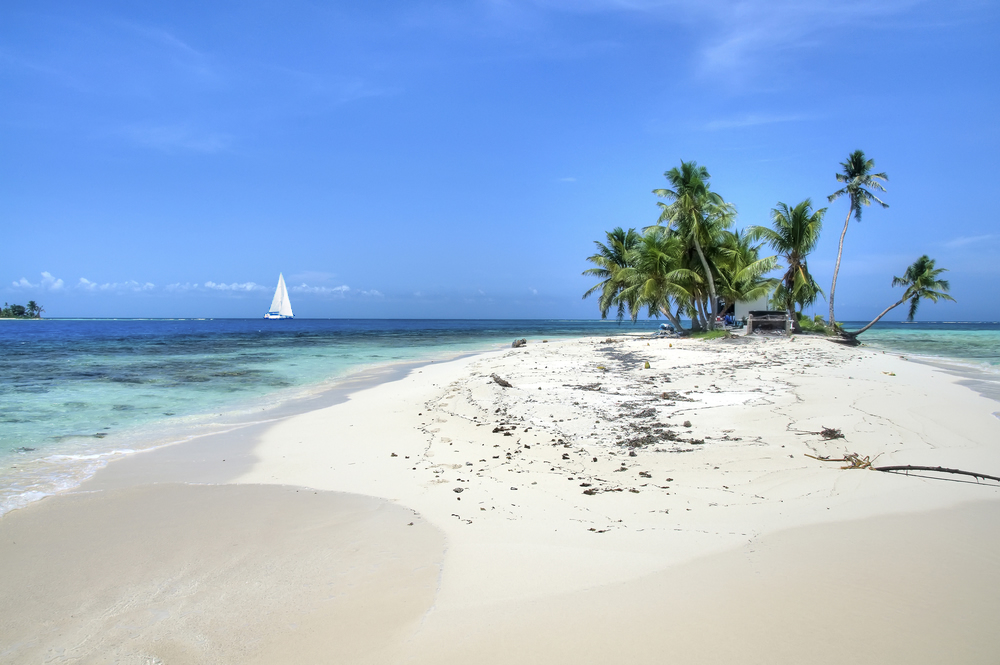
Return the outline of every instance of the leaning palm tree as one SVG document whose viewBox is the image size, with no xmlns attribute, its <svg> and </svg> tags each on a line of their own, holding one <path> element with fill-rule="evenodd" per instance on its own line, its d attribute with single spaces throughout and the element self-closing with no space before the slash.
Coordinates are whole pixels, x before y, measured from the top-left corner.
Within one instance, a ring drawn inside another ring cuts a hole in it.
<svg viewBox="0 0 1000 665">
<path fill-rule="evenodd" d="M 582 297 L 585 299 L 600 291 L 598 302 L 602 318 L 606 318 L 611 307 L 617 306 L 617 318 L 620 322 L 631 305 L 619 297 L 626 285 L 625 280 L 626 275 L 622 271 L 630 266 L 634 260 L 633 253 L 640 240 L 640 235 L 632 228 L 626 230 L 618 227 L 606 234 L 607 244 L 595 241 L 598 252 L 586 259 L 597 267 L 583 271 L 583 275 L 601 278 L 600 282 L 586 292 Z"/>
<path fill-rule="evenodd" d="M 870 328 L 890 311 L 909 300 L 909 310 L 907 320 L 912 321 L 916 313 L 920 301 L 924 299 L 934 302 L 945 300 L 956 301 L 946 292 L 950 290 L 949 281 L 937 279 L 946 269 L 935 269 L 935 261 L 924 254 L 907 268 L 903 277 L 893 277 L 892 286 L 906 286 L 904 294 L 898 301 L 883 311 L 871 322 L 859 330 L 847 333 L 848 337 L 853 339 Z"/>
<path fill-rule="evenodd" d="M 708 183 L 710 176 L 706 168 L 693 161 L 687 162 L 682 161 L 680 168 L 674 167 L 664 174 L 672 188 L 652 190 L 654 194 L 672 203 L 658 202 L 662 212 L 657 224 L 665 223 L 672 228 L 686 241 L 693 245 L 705 274 L 711 311 L 706 317 L 709 330 L 714 328 L 717 298 L 714 275 L 705 256 L 704 241 L 709 240 L 714 229 L 730 225 L 734 216 L 734 211 L 731 205 L 725 203 L 720 195 L 710 190 Z"/>
<path fill-rule="evenodd" d="M 787 312 L 794 326 L 798 327 L 795 302 L 813 303 L 820 291 L 808 269 L 806 258 L 818 243 L 826 208 L 811 211 L 811 199 L 806 199 L 792 208 L 780 201 L 771 211 L 772 228 L 757 226 L 747 228 L 751 240 L 763 240 L 784 258 L 788 266 L 782 278 L 782 288 L 778 294 L 782 306 Z"/>
<path fill-rule="evenodd" d="M 844 240 L 852 214 L 860 224 L 863 206 L 869 206 L 874 201 L 886 209 L 889 206 L 869 190 L 886 191 L 880 181 L 888 181 L 887 173 L 872 173 L 874 166 L 874 160 L 865 158 L 863 151 L 855 150 L 842 165 L 844 172 L 836 174 L 837 181 L 846 184 L 843 188 L 828 196 L 828 200 L 832 202 L 845 195 L 849 197 L 850 207 L 840 239 L 829 299 L 829 323 L 832 328 L 836 328 L 834 309 L 835 289 L 840 266 Z"/>
</svg>

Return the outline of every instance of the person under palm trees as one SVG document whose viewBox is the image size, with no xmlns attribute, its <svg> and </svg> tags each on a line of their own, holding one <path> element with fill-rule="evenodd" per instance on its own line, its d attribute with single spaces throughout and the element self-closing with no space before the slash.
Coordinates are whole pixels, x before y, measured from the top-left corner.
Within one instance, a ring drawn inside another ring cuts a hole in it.
<svg viewBox="0 0 1000 665">
<path fill-rule="evenodd" d="M 840 239 L 829 299 L 829 324 L 833 330 L 837 327 L 834 310 L 835 290 L 847 228 L 852 214 L 860 224 L 863 206 L 869 206 L 873 201 L 888 209 L 888 204 L 882 201 L 869 190 L 886 191 L 880 181 L 888 181 L 887 173 L 872 173 L 874 166 L 874 159 L 866 159 L 863 150 L 855 150 L 842 165 L 844 172 L 836 174 L 837 181 L 846 184 L 843 188 L 828 196 L 828 200 L 832 202 L 843 196 L 849 196 L 850 206 Z"/>
<path fill-rule="evenodd" d="M 893 277 L 892 286 L 906 286 L 902 298 L 884 310 L 871 322 L 859 330 L 846 333 L 852 340 L 869 329 L 890 311 L 909 300 L 909 310 L 907 320 L 912 321 L 916 313 L 921 300 L 928 300 L 935 302 L 942 300 L 956 301 L 948 293 L 950 286 L 948 281 L 939 279 L 939 275 L 947 270 L 935 267 L 935 261 L 924 254 L 907 268 L 902 277 Z"/>
</svg>

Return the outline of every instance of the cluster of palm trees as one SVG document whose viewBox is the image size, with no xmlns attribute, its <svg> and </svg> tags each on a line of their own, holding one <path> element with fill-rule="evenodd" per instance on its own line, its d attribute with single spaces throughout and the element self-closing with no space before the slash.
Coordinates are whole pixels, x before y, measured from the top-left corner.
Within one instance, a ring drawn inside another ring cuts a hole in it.
<svg viewBox="0 0 1000 665">
<path fill-rule="evenodd" d="M 0 318 L 40 318 L 42 313 L 44 312 L 44 308 L 33 300 L 31 300 L 24 306 L 16 304 L 11 305 L 6 303 L 0 311 Z"/>
<path fill-rule="evenodd" d="M 807 258 L 819 241 L 826 208 L 813 210 L 810 198 L 793 206 L 780 202 L 771 210 L 771 227 L 751 226 L 741 231 L 733 229 L 736 216 L 735 208 L 711 188 L 708 170 L 691 160 L 664 173 L 670 187 L 652 191 L 665 201 L 658 202 L 661 212 L 656 224 L 639 231 L 619 227 L 606 234 L 606 242 L 595 242 L 598 251 L 586 259 L 595 266 L 582 274 L 600 279 L 583 297 L 597 296 L 602 319 L 614 310 L 620 322 L 626 315 L 634 321 L 644 308 L 650 316 L 664 316 L 681 332 L 681 318 L 691 319 L 693 329 L 714 329 L 717 313 L 735 302 L 750 302 L 769 295 L 771 303 L 787 312 L 797 330 L 801 312 L 824 294 L 809 271 Z M 934 261 L 924 255 L 906 270 L 903 277 L 894 278 L 893 285 L 906 287 L 903 298 L 862 329 L 849 334 L 838 327 L 834 315 L 834 298 L 846 231 L 852 217 L 860 222 L 862 209 L 875 203 L 888 208 L 872 191 L 885 192 L 886 173 L 874 173 L 874 162 L 858 150 L 850 154 L 835 178 L 845 186 L 828 197 L 831 202 L 846 195 L 851 203 L 841 238 L 828 302 L 830 307 L 829 329 L 854 339 L 891 310 L 909 299 L 911 321 L 920 299 L 950 299 L 948 282 L 938 278 L 944 270 L 935 268 Z M 779 258 L 786 263 L 781 279 L 767 276 L 779 268 Z M 760 256 L 765 245 L 776 253 L 770 256 Z"/>
<path fill-rule="evenodd" d="M 627 315 L 634 321 L 643 309 L 656 316 L 663 315 L 679 330 L 684 330 L 680 319 L 690 318 L 694 329 L 714 329 L 719 300 L 727 303 L 756 300 L 772 291 L 777 280 L 764 276 L 777 268 L 776 256 L 760 257 L 761 244 L 755 242 L 750 234 L 732 230 L 736 218 L 735 208 L 710 188 L 710 176 L 706 168 L 691 161 L 665 172 L 669 187 L 652 192 L 666 201 L 658 203 L 662 213 L 655 225 L 645 228 L 641 234 L 632 229 L 617 228 L 607 234 L 606 243 L 597 242 L 597 252 L 587 259 L 596 266 L 583 273 L 602 280 L 584 294 L 584 298 L 597 294 L 602 318 L 614 308 L 620 321 Z"/>
</svg>

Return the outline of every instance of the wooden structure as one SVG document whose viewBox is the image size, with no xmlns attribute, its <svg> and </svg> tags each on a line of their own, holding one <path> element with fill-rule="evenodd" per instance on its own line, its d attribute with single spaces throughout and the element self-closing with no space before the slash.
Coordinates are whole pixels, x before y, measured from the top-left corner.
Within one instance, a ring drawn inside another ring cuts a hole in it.
<svg viewBox="0 0 1000 665">
<path fill-rule="evenodd" d="M 781 311 L 755 310 L 748 313 L 747 320 L 747 325 L 746 334 L 751 334 L 758 330 L 781 330 L 788 334 L 792 331 L 792 323 L 788 316 L 787 312 Z"/>
</svg>

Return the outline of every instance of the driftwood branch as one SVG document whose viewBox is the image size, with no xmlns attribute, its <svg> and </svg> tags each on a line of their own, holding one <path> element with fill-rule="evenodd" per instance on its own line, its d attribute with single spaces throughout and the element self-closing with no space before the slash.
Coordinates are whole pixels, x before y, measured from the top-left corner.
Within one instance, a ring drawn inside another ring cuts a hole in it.
<svg viewBox="0 0 1000 665">
<path fill-rule="evenodd" d="M 866 469 L 874 469 L 873 464 L 874 461 L 868 456 L 862 457 L 855 453 L 850 453 L 841 458 L 832 458 L 825 456 L 818 456 L 806 454 L 806 456 L 820 461 L 829 462 L 842 462 L 847 464 L 841 467 L 843 469 L 857 468 Z"/>
<path fill-rule="evenodd" d="M 841 458 L 832 458 L 825 456 L 818 456 L 806 454 L 806 457 L 826 462 L 842 462 L 847 464 L 842 469 L 860 468 L 890 473 L 900 472 L 919 471 L 946 473 L 973 477 L 977 479 L 990 480 L 1000 482 L 1000 477 L 974 472 L 951 468 L 911 465 L 873 466 L 874 461 L 867 456 L 863 457 L 855 453 L 850 453 Z"/>
<path fill-rule="evenodd" d="M 876 471 L 889 472 L 924 471 L 947 473 L 974 477 L 978 479 L 986 479 L 1000 482 L 1000 477 L 968 471 L 937 466 L 936 467 L 911 465 L 900 465 L 894 466 L 871 467 Z"/>
</svg>

